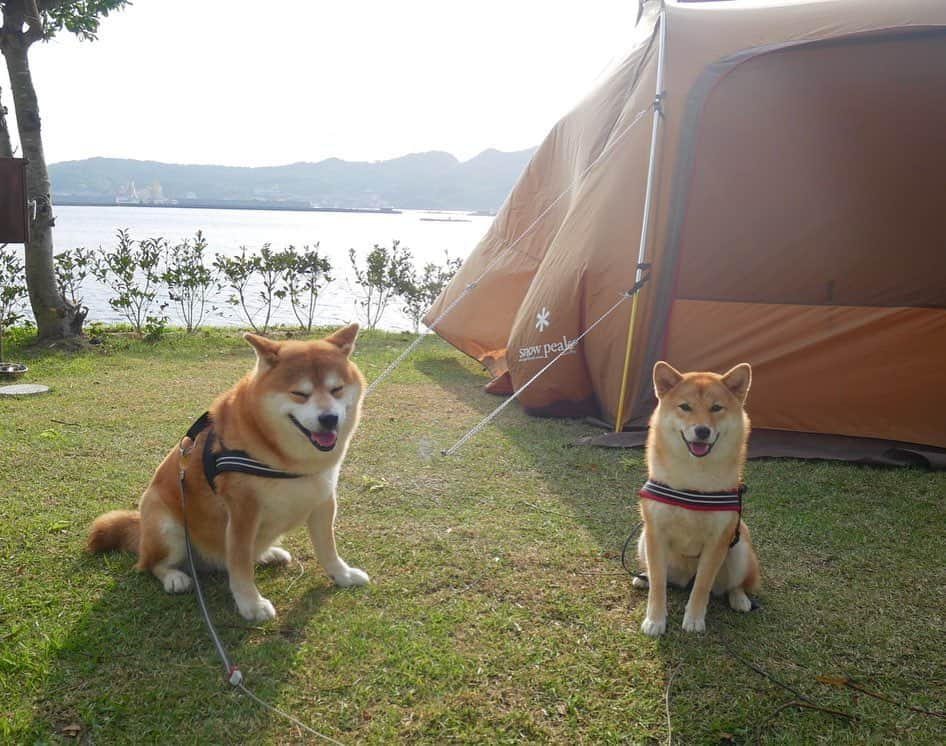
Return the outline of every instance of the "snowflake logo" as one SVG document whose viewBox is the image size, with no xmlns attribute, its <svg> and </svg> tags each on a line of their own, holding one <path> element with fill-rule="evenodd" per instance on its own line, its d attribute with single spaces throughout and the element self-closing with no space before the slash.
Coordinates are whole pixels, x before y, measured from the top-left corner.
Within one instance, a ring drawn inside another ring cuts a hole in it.
<svg viewBox="0 0 946 746">
<path fill-rule="evenodd" d="M 543 307 L 536 317 L 536 322 L 535 327 L 540 332 L 544 331 L 550 324 L 550 313 L 547 308 Z"/>
</svg>

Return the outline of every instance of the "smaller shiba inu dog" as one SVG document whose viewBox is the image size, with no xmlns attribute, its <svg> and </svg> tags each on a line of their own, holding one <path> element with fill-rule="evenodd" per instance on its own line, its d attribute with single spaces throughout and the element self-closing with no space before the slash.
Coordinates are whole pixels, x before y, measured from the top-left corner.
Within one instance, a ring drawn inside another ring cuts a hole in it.
<svg viewBox="0 0 946 746">
<path fill-rule="evenodd" d="M 262 622 L 277 615 L 271 602 L 260 594 L 254 582 L 254 563 L 287 563 L 292 557 L 277 544 L 282 534 L 305 523 L 319 563 L 338 586 L 362 585 L 370 580 L 364 571 L 347 565 L 337 554 L 334 534 L 336 488 L 340 467 L 358 421 L 365 380 L 350 358 L 359 326 L 354 323 L 321 340 L 276 342 L 250 333 L 243 336 L 256 352 L 256 368 L 214 401 L 208 413 L 192 427 L 193 448 L 184 477 L 187 525 L 196 554 L 208 565 L 227 568 L 230 587 L 240 614 L 249 621 Z M 117 549 L 138 553 L 137 569 L 152 571 L 169 594 L 191 590 L 193 579 L 180 568 L 186 556 L 182 500 L 179 481 L 180 450 L 175 446 L 158 467 L 136 511 L 111 511 L 94 520 L 86 547 L 94 553 Z"/>
<path fill-rule="evenodd" d="M 747 526 L 741 519 L 742 476 L 751 424 L 743 406 L 751 383 L 751 367 L 743 362 L 723 375 L 707 372 L 680 373 L 662 360 L 654 366 L 653 379 L 658 405 L 650 420 L 646 451 L 649 480 L 640 492 L 640 509 L 644 527 L 638 543 L 638 557 L 646 568 L 646 577 L 634 577 L 633 586 L 649 589 L 646 616 L 640 628 L 645 635 L 660 636 L 666 629 L 666 582 L 683 587 L 694 581 L 682 624 L 684 631 L 703 632 L 709 593 L 727 594 L 730 607 L 743 613 L 753 608 L 748 595 L 759 588 L 759 569 Z"/>
</svg>

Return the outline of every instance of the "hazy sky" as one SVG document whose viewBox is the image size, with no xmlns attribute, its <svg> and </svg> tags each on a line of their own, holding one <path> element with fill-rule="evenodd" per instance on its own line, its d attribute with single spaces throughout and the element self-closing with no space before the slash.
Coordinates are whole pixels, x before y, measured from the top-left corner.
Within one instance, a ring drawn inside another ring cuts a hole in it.
<svg viewBox="0 0 946 746">
<path fill-rule="evenodd" d="M 478 2 L 270 0 L 135 0 L 134 4 L 104 20 L 97 42 L 84 43 L 65 33 L 51 43 L 32 46 L 31 65 L 39 99 L 48 162 L 103 156 L 231 165 L 274 165 L 336 156 L 348 160 L 378 160 L 426 150 L 445 150 L 464 160 L 487 148 L 517 150 L 538 144 L 558 118 L 580 100 L 607 67 L 628 51 L 637 10 L 637 0 L 586 0 L 582 3 L 512 0 Z M 3 102 L 12 110 L 7 80 L 3 75 Z"/>
</svg>

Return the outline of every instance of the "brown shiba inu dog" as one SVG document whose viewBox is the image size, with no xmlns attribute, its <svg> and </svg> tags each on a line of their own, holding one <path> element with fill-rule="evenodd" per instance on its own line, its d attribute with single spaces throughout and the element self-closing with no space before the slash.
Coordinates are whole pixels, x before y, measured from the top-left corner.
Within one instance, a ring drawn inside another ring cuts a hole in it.
<svg viewBox="0 0 946 746">
<path fill-rule="evenodd" d="M 357 423 L 365 381 L 350 357 L 359 327 L 354 323 L 321 340 L 275 342 L 253 334 L 243 335 L 256 352 L 256 368 L 214 401 L 209 412 L 209 426 L 196 433 L 184 480 L 188 529 L 199 558 L 209 565 L 227 568 L 231 590 L 242 617 L 259 622 L 275 617 L 274 605 L 260 594 L 254 582 L 254 563 L 286 563 L 292 557 L 277 544 L 282 534 L 304 523 L 307 527 L 319 563 L 338 586 L 364 585 L 370 579 L 364 571 L 348 566 L 337 554 L 334 533 L 336 489 L 340 466 Z M 136 511 L 110 511 L 94 521 L 88 539 L 88 550 L 96 552 L 118 549 L 139 553 L 137 569 L 152 571 L 169 594 L 190 590 L 193 579 L 179 568 L 186 555 L 179 477 L 179 450 L 176 446 L 158 467 Z M 247 474 L 233 468 L 234 461 L 240 466 L 250 462 L 260 468 Z"/>
<path fill-rule="evenodd" d="M 634 578 L 635 587 L 649 588 L 646 616 L 640 629 L 649 636 L 660 636 L 666 629 L 666 582 L 681 586 L 694 582 L 684 615 L 683 630 L 694 632 L 705 631 L 705 614 L 710 591 L 728 595 L 729 606 L 738 611 L 750 611 L 751 602 L 747 595 L 759 588 L 759 568 L 746 525 L 741 520 L 742 475 L 750 424 L 743 407 L 751 382 L 751 366 L 740 364 L 722 376 L 707 372 L 680 373 L 662 360 L 654 366 L 653 377 L 658 405 L 651 418 L 646 448 L 649 479 L 641 493 L 640 508 L 644 527 L 638 543 L 638 556 L 647 569 L 647 576 Z"/>
</svg>

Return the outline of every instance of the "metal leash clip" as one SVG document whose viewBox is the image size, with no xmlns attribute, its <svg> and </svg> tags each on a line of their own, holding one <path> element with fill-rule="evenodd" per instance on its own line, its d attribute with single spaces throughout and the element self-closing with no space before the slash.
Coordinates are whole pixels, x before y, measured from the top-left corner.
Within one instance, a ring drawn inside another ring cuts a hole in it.
<svg viewBox="0 0 946 746">
<path fill-rule="evenodd" d="M 179 478 L 182 485 L 183 485 L 184 477 L 189 460 L 190 455 L 195 445 L 194 440 L 187 436 L 184 436 L 180 442 L 179 447 Z"/>
</svg>

